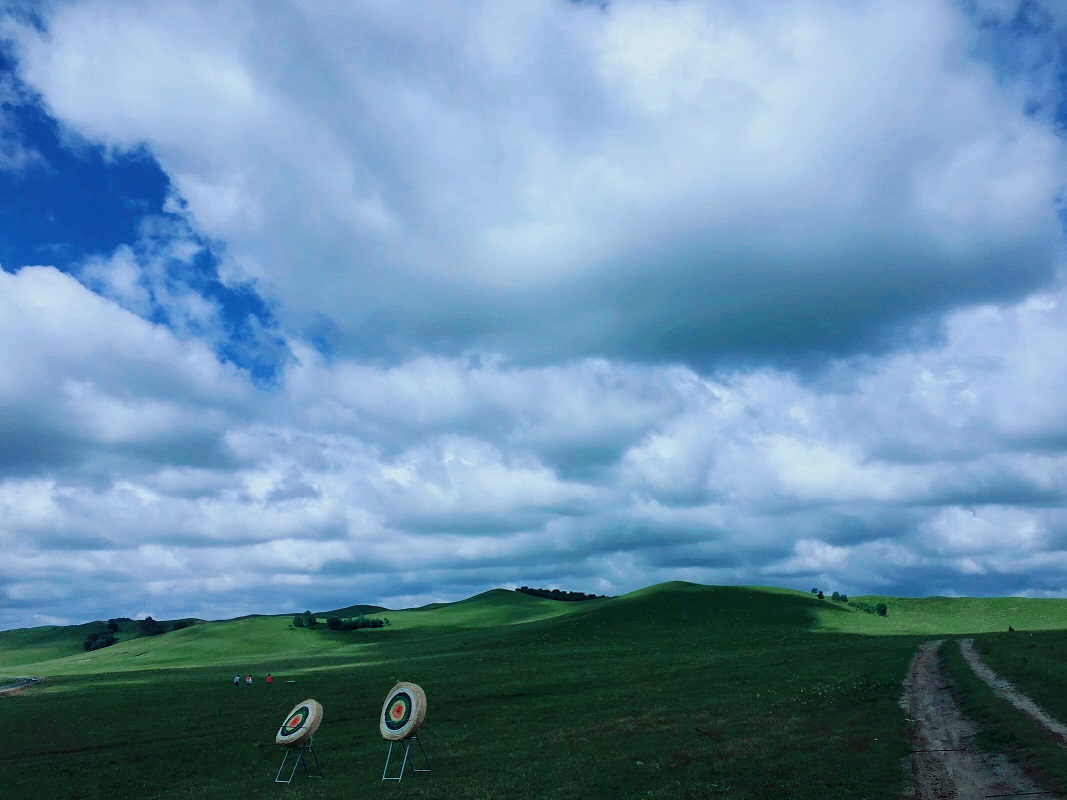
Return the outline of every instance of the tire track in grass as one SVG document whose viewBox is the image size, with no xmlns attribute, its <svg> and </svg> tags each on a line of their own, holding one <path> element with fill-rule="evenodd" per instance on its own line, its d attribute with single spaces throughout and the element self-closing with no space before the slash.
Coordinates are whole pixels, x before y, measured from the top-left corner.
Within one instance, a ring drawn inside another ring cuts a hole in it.
<svg viewBox="0 0 1067 800">
<path fill-rule="evenodd" d="M 962 639 L 959 644 L 962 656 L 974 673 L 993 690 L 995 694 L 1008 702 L 1018 710 L 1032 719 L 1050 733 L 1060 738 L 1062 744 L 1067 746 L 1067 726 L 1053 717 L 1033 700 L 1021 692 L 1009 681 L 996 673 L 984 663 L 974 647 L 974 639 Z"/>
<path fill-rule="evenodd" d="M 908 800 L 978 800 L 991 797 L 1014 797 L 1043 794 L 1042 789 L 1006 758 L 976 751 L 971 745 L 979 727 L 963 714 L 952 691 L 952 685 L 941 664 L 939 653 L 942 640 L 922 642 L 910 664 L 901 703 L 914 727 L 910 730 L 913 749 L 910 759 L 911 784 Z"/>
</svg>

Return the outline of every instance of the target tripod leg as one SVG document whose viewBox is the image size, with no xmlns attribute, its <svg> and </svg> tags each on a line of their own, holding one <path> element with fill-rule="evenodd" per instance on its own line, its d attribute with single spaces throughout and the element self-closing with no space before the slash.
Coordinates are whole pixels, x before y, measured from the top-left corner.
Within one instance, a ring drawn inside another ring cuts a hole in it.
<svg viewBox="0 0 1067 800">
<path fill-rule="evenodd" d="M 414 758 L 412 758 L 412 768 L 414 772 L 428 772 L 432 771 L 431 768 L 427 753 L 421 740 L 417 734 L 413 734 L 411 738 L 417 741 L 424 760 L 426 767 L 423 769 L 416 768 L 414 764 Z"/>
<path fill-rule="evenodd" d="M 308 766 L 307 757 L 304 758 L 305 772 L 308 778 L 325 778 L 324 774 L 320 764 L 317 759 L 317 755 L 314 750 L 312 742 L 310 740 L 306 748 L 308 752 L 315 761 L 316 767 L 318 773 L 317 775 L 311 774 L 308 770 Z"/>
<path fill-rule="evenodd" d="M 382 781 L 391 780 L 399 780 L 402 778 L 388 778 L 387 775 L 389 763 L 390 763 L 393 746 L 393 742 L 391 739 L 389 742 L 389 748 L 387 753 L 387 757 L 383 771 L 382 777 Z"/>
<path fill-rule="evenodd" d="M 289 754 L 290 748 L 285 748 L 283 759 L 276 776 L 275 782 L 287 784 L 291 782 L 292 778 L 292 773 L 287 781 L 280 778 Z M 295 765 L 294 767 L 293 773 L 295 773 Z M 298 757 L 298 764 L 299 762 L 299 755 Z"/>
</svg>

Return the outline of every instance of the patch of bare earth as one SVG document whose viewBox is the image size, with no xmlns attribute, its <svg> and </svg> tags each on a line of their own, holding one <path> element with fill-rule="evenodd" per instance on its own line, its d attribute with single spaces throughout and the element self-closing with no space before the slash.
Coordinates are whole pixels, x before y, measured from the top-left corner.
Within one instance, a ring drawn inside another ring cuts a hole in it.
<svg viewBox="0 0 1067 800">
<path fill-rule="evenodd" d="M 972 800 L 1000 796 L 1017 796 L 1040 793 L 1042 789 L 1004 756 L 981 753 L 972 744 L 978 729 L 974 722 L 963 715 L 952 691 L 951 683 L 942 669 L 938 653 L 942 642 L 938 640 L 922 643 L 911 661 L 901 703 L 913 725 L 911 732 L 913 751 L 910 757 L 911 781 L 909 800 Z"/>
<path fill-rule="evenodd" d="M 20 681 L 0 687 L 0 696 L 11 696 L 22 692 L 36 685 L 40 682 L 37 678 L 32 680 L 24 680 Z"/>
<path fill-rule="evenodd" d="M 974 647 L 973 639 L 960 640 L 961 652 L 966 662 L 979 678 L 989 685 L 998 696 L 1012 704 L 1015 708 L 1028 716 L 1052 734 L 1067 743 L 1067 726 L 1053 717 L 1030 698 L 1016 689 L 1012 683 L 998 675 L 983 662 Z"/>
</svg>

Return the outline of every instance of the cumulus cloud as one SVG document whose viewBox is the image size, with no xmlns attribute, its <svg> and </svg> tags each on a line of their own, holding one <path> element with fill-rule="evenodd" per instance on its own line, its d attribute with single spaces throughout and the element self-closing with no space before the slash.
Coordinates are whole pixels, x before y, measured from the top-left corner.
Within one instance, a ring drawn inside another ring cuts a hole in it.
<svg viewBox="0 0 1067 800">
<path fill-rule="evenodd" d="M 306 325 L 323 313 L 337 326 L 337 345 L 349 352 L 431 349 L 446 353 L 474 346 L 534 359 L 588 354 L 701 363 L 729 353 L 787 356 L 855 351 L 900 334 L 903 325 L 968 301 L 1025 294 L 1050 278 L 1060 234 L 1054 199 L 1062 187 L 1061 143 L 1046 125 L 1026 114 L 1024 93 L 968 54 L 972 33 L 962 12 L 948 4 L 719 4 L 634 2 L 598 7 L 564 3 L 443 7 L 339 8 L 298 2 L 250 16 L 226 5 L 107 3 L 57 7 L 44 32 L 26 28 L 18 38 L 22 72 L 60 118 L 84 135 L 122 149 L 147 144 L 168 173 L 199 230 L 228 244 L 237 274 L 256 279 L 264 292 L 284 299 L 290 322 Z"/>
<path fill-rule="evenodd" d="M 228 4 L 107 2 L 48 5 L 40 24 L 8 23 L 21 77 L 68 132 L 115 151 L 147 147 L 173 187 L 163 211 L 143 220 L 135 241 L 81 259 L 69 273 L 27 264 L 0 277 L 0 626 L 151 611 L 158 617 L 323 609 L 362 600 L 397 605 L 458 598 L 495 585 L 545 584 L 612 594 L 670 578 L 921 594 L 1067 593 L 1067 412 L 1063 408 L 1067 292 L 1061 267 L 1062 145 L 1043 98 L 1056 95 L 1040 71 L 1003 60 L 1022 5 L 622 2 L 440 6 L 276 4 L 253 17 Z"/>
</svg>

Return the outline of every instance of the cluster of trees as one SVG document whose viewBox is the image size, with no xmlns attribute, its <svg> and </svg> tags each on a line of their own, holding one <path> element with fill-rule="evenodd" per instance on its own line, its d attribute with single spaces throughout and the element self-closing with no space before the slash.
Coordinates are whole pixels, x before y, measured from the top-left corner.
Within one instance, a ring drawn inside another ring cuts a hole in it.
<svg viewBox="0 0 1067 800">
<path fill-rule="evenodd" d="M 844 603 L 851 607 L 856 608 L 865 612 L 885 617 L 888 612 L 887 604 L 881 602 L 875 605 L 861 602 L 850 602 L 847 595 L 834 590 L 830 599 L 835 602 Z M 811 593 L 817 596 L 820 600 L 824 599 L 824 592 L 817 588 L 812 588 Z"/>
<path fill-rule="evenodd" d="M 301 614 L 297 614 L 294 618 L 292 623 L 293 627 L 300 628 L 307 628 L 314 629 L 318 623 L 317 617 L 308 610 Z"/>
<path fill-rule="evenodd" d="M 557 589 L 545 589 L 533 588 L 526 586 L 520 586 L 516 591 L 533 596 L 563 601 L 578 601 L 605 598 L 606 595 L 589 594 L 582 592 L 568 591 L 564 591 Z"/>
<path fill-rule="evenodd" d="M 128 622 L 130 618 L 112 618 L 107 621 L 104 630 L 100 632 L 89 633 L 83 643 L 83 648 L 87 651 L 94 651 L 115 644 L 118 640 L 115 635 L 119 631 L 119 622 Z"/>
<path fill-rule="evenodd" d="M 354 618 L 343 618 L 332 616 L 327 619 L 327 627 L 331 630 L 356 630 L 364 628 L 380 628 L 388 624 L 388 620 L 384 618 L 368 618 L 361 615 Z"/>
<path fill-rule="evenodd" d="M 155 636 L 163 633 L 163 629 L 161 625 L 158 621 L 154 620 L 152 616 L 147 616 L 141 623 L 142 632 L 147 636 Z"/>
<path fill-rule="evenodd" d="M 388 619 L 370 618 L 361 615 L 353 618 L 344 618 L 333 616 L 327 618 L 326 625 L 331 630 L 355 630 L 365 628 L 380 628 L 390 623 Z M 301 614 L 297 614 L 293 619 L 292 625 L 296 628 L 302 628 L 315 629 L 320 622 L 313 613 L 308 610 Z"/>
<path fill-rule="evenodd" d="M 83 646 L 86 651 L 94 651 L 115 644 L 117 640 L 113 631 L 109 629 L 103 630 L 105 631 L 90 633 L 84 641 Z"/>
<path fill-rule="evenodd" d="M 848 599 L 847 595 L 834 591 L 831 596 L 831 600 L 835 602 L 847 603 Z M 817 596 L 820 600 L 824 599 L 824 592 L 817 588 L 812 588 L 811 593 Z"/>
</svg>

